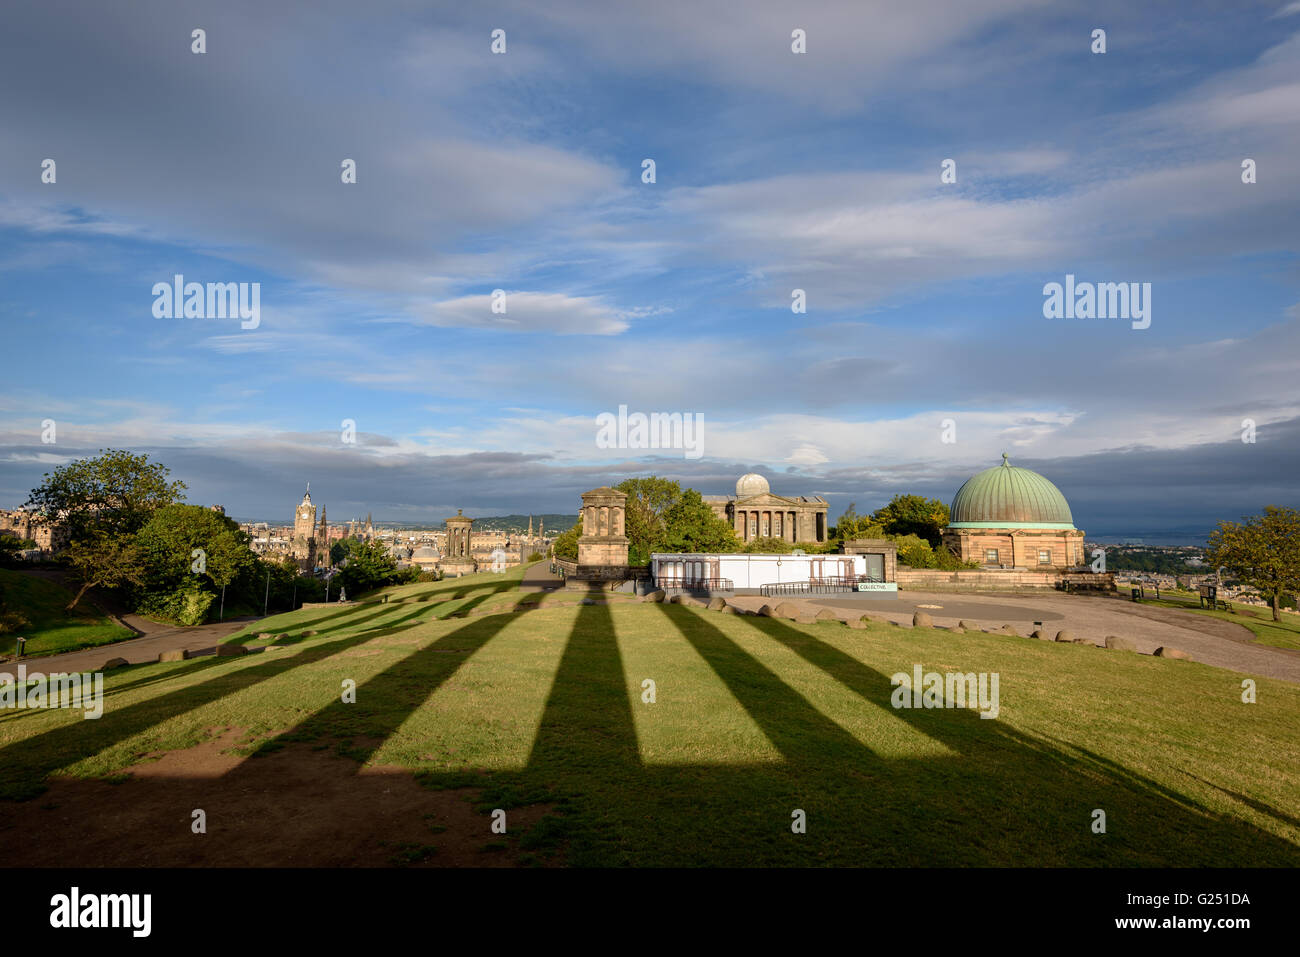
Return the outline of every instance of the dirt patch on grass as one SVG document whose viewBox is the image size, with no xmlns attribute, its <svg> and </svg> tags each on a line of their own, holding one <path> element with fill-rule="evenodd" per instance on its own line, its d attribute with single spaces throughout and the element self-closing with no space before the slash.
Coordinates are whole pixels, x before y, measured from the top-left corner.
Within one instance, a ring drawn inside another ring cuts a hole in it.
<svg viewBox="0 0 1300 957">
<path fill-rule="evenodd" d="M 563 862 L 522 851 L 519 840 L 552 809 L 542 804 L 507 810 L 507 834 L 492 834 L 492 816 L 475 810 L 480 788 L 434 790 L 421 785 L 407 769 L 387 766 L 363 768 L 328 745 L 292 743 L 254 758 L 226 752 L 248 741 L 242 729 L 228 728 L 192 748 L 154 754 L 111 780 L 52 778 L 45 794 L 27 802 L 0 802 L 0 843 L 22 851 L 10 861 L 25 866 L 249 866 L 370 867 L 399 866 L 504 867 L 528 864 L 556 865 Z M 194 810 L 204 811 L 207 833 L 193 833 Z"/>
</svg>

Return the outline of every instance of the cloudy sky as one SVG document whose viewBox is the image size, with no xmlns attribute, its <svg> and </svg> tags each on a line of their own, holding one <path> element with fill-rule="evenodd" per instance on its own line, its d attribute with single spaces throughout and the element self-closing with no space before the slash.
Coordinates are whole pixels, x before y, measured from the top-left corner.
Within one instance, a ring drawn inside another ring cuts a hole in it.
<svg viewBox="0 0 1300 957">
<path fill-rule="evenodd" d="M 234 517 L 287 521 L 306 481 L 333 519 L 437 520 L 449 513 L 575 512 L 580 491 L 637 474 L 670 474 L 710 494 L 728 491 L 743 471 L 765 472 L 779 494 L 818 494 L 865 511 L 906 490 L 950 498 L 964 478 L 1008 454 L 1059 484 L 1089 536 L 1198 537 L 1216 521 L 1300 498 L 1300 2 L 1150 4 L 1008 0 L 889 3 L 666 2 L 370 3 L 48 3 L 11 6 L 0 45 L 0 321 L 8 346 L 0 388 L 0 507 L 18 506 L 48 468 L 108 446 L 149 451 L 188 484 L 190 501 L 223 503 Z M 1150 328 L 1121 319 L 1045 319 L 1043 286 L 1077 281 L 1151 283 Z M 597 415 L 627 410 L 703 415 L 703 454 L 597 447 Z M 260 283 L 260 321 L 155 317 L 153 286 L 179 274 L 187 281 Z M 792 290 L 805 290 L 807 312 L 791 312 Z M 1254 159 L 1257 183 L 1242 183 L 1242 160 Z M 806 54 L 791 52 L 793 30 L 806 31 Z M 356 183 L 341 182 L 343 160 L 356 161 Z M 206 53 L 192 53 L 194 29 L 206 30 Z M 1106 30 L 1106 53 L 1092 53 L 1094 29 Z M 955 161 L 956 183 L 940 182 L 944 160 Z M 56 161 L 55 183 L 42 182 L 43 160 Z M 1256 442 L 1242 442 L 1243 419 L 1254 420 Z"/>
</svg>

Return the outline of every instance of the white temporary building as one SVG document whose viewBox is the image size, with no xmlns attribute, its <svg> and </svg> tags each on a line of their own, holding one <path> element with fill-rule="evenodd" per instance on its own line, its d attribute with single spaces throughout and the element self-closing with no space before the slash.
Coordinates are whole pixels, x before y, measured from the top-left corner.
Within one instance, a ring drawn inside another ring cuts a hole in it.
<svg viewBox="0 0 1300 957">
<path fill-rule="evenodd" d="M 859 554 L 738 554 L 656 553 L 651 556 L 651 570 L 656 583 L 661 587 L 730 580 L 734 589 L 758 589 L 765 585 L 801 582 L 813 583 L 847 579 L 883 581 L 884 576 L 872 556 Z"/>
</svg>

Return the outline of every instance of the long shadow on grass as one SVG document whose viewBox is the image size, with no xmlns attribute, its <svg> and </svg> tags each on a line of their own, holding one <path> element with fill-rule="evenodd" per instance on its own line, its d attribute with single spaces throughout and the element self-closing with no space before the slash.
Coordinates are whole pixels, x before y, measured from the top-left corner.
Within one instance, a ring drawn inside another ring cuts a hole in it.
<svg viewBox="0 0 1300 957">
<path fill-rule="evenodd" d="M 601 604 L 579 607 L 541 719 L 526 768 L 549 778 L 558 773 L 604 773 L 641 766 L 628 689 L 609 608 Z"/>
<path fill-rule="evenodd" d="M 362 764 L 448 679 L 474 654 L 510 622 L 509 616 L 486 616 L 449 633 L 402 659 L 357 687 L 355 703 L 348 704 L 340 700 L 315 713 L 295 727 L 263 743 L 254 754 L 264 754 L 278 749 L 285 743 L 332 739 L 349 743 L 346 753 Z M 426 609 L 418 609 L 412 614 L 422 614 Z M 240 774 L 237 768 L 228 778 Z M 394 629 L 393 633 L 408 629 Z"/>
<path fill-rule="evenodd" d="M 94 720 L 78 720 L 15 742 L 0 750 L 0 798 L 23 799 L 32 797 L 45 790 L 44 780 L 49 773 L 114 745 L 152 726 L 291 671 L 296 668 L 322 660 L 349 648 L 382 636 L 383 632 L 370 631 L 310 647 L 292 656 L 240 668 L 222 668 L 209 680 L 119 709 L 106 709 L 101 718 Z M 216 658 L 203 667 L 216 667 Z"/>
<path fill-rule="evenodd" d="M 847 746 L 843 729 L 828 730 L 826 718 L 808 718 L 809 704 L 752 657 L 699 612 L 661 607 L 661 612 L 697 650 L 791 763 L 793 768 L 754 767 L 745 776 L 754 795 L 778 791 L 794 769 L 805 803 L 835 816 L 835 830 L 847 819 L 866 825 L 859 831 L 848 830 L 840 851 L 851 841 L 862 842 L 879 863 L 881 849 L 871 839 L 890 836 L 901 844 L 904 855 L 885 858 L 893 863 L 1145 864 L 1204 863 L 1207 849 L 1222 847 L 1227 863 L 1279 863 L 1297 860 L 1297 847 L 1238 820 L 1195 808 L 1188 798 L 1118 765 L 1063 750 L 964 708 L 893 709 L 891 699 L 895 687 L 888 676 L 808 633 L 772 619 L 741 619 L 744 625 L 790 649 L 877 708 L 957 752 L 949 756 L 879 760 L 861 745 Z M 1089 828 L 1094 808 L 1106 810 L 1112 828 L 1107 835 L 1094 835 Z M 740 787 L 729 768 L 714 778 L 719 788 Z M 847 786 L 866 771 L 870 787 Z"/>
</svg>

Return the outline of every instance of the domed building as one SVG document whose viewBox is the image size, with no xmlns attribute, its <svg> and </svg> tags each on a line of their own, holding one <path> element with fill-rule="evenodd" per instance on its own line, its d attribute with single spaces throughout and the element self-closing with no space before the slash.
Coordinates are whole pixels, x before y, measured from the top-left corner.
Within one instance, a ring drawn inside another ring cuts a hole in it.
<svg viewBox="0 0 1300 957">
<path fill-rule="evenodd" d="M 1003 453 L 1001 465 L 984 470 L 971 477 L 956 493 L 950 508 L 950 521 L 943 533 L 943 543 L 963 561 L 974 561 L 984 566 L 1051 570 L 1084 565 L 1084 533 L 1074 526 L 1069 504 L 1054 484 L 1035 471 L 1010 465 L 1007 454 Z"/>
<path fill-rule="evenodd" d="M 827 514 L 829 502 L 818 496 L 785 497 L 772 493 L 767 478 L 757 473 L 747 473 L 737 480 L 735 496 L 706 495 L 701 497 L 712 507 L 715 514 L 732 525 L 741 541 L 764 537 L 773 537 L 793 543 L 825 543 L 828 535 Z"/>
</svg>

